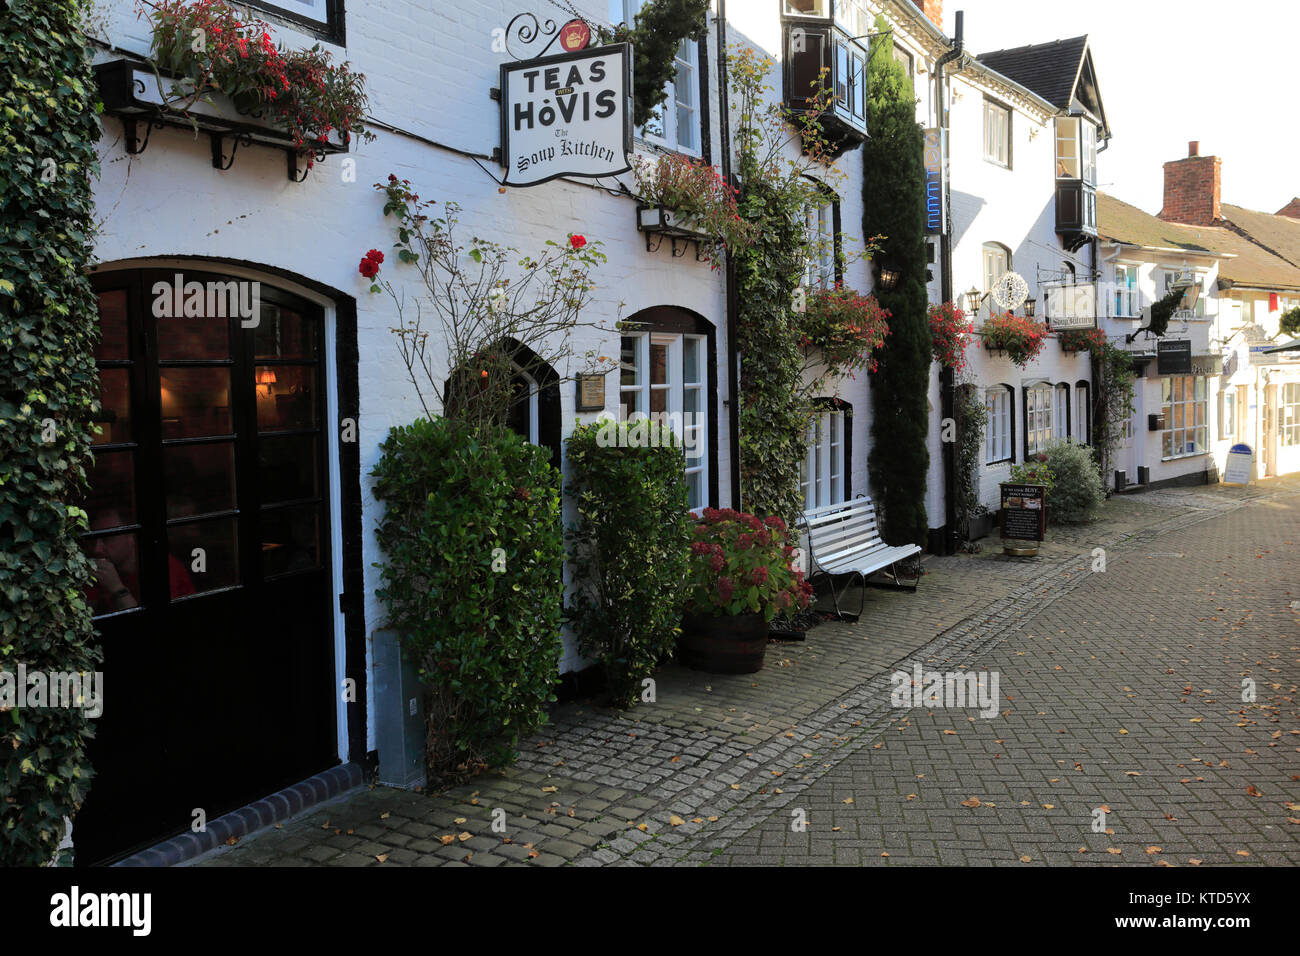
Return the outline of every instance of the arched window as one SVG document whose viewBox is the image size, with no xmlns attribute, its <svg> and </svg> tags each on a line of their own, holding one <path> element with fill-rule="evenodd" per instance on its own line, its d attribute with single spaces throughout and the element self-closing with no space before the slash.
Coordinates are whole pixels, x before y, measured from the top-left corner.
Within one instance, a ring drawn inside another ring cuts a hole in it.
<svg viewBox="0 0 1300 956">
<path fill-rule="evenodd" d="M 1091 444 L 1091 417 L 1090 384 L 1087 380 L 1079 380 L 1075 387 L 1075 410 L 1073 426 L 1075 439 L 1083 444 Z"/>
<path fill-rule="evenodd" d="M 502 361 L 492 366 L 509 373 L 513 398 L 505 414 L 503 423 L 530 443 L 548 449 L 553 467 L 560 468 L 561 422 L 559 386 L 559 376 L 551 366 L 531 349 L 513 339 L 504 339 L 500 344 Z M 453 375 L 446 385 L 444 396 L 444 410 L 460 401 L 472 401 L 476 379 L 473 372 L 462 371 L 460 375 Z"/>
<path fill-rule="evenodd" d="M 988 293 L 993 289 L 997 282 L 1004 274 L 1012 269 L 1012 256 L 1009 248 L 999 243 L 992 242 L 983 244 L 983 258 L 984 292 Z"/>
<path fill-rule="evenodd" d="M 1053 404 L 1053 420 L 1052 435 L 1053 439 L 1067 439 L 1071 433 L 1070 412 L 1071 414 L 1070 387 L 1068 383 L 1060 383 L 1055 386 L 1055 392 Z"/>
<path fill-rule="evenodd" d="M 1044 451 L 1053 437 L 1053 388 L 1048 382 L 1037 382 L 1024 386 L 1024 409 L 1025 431 L 1024 453 L 1026 458 Z"/>
<path fill-rule="evenodd" d="M 717 356 L 715 327 L 702 317 L 677 307 L 654 307 L 635 314 L 624 323 L 620 357 L 620 419 L 632 421 L 649 417 L 667 426 L 682 440 L 686 459 L 685 474 L 689 490 L 689 507 L 696 511 L 717 500 Z"/>
<path fill-rule="evenodd" d="M 806 509 L 843 502 L 851 498 L 852 405 L 839 399 L 829 398 L 814 399 L 815 409 L 810 421 L 807 436 L 807 452 L 800 468 L 801 486 Z"/>
<path fill-rule="evenodd" d="M 1014 444 L 1014 416 L 1012 412 L 1012 402 L 1013 390 L 1010 385 L 1000 384 L 989 388 L 984 392 L 986 411 L 985 446 L 985 463 L 990 464 L 1012 460 Z"/>
</svg>

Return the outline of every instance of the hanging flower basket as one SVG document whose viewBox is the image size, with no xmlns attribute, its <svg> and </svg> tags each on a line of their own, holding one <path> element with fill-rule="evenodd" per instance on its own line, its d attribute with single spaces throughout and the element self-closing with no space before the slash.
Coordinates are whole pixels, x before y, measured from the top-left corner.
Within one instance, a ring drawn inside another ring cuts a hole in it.
<svg viewBox="0 0 1300 956">
<path fill-rule="evenodd" d="M 1041 351 L 1048 334 L 1046 326 L 1027 318 L 1008 313 L 992 313 L 981 330 L 985 347 L 992 351 L 1004 351 L 1013 363 L 1022 368 L 1026 367 Z"/>
<path fill-rule="evenodd" d="M 1076 353 L 1081 351 L 1098 352 L 1106 343 L 1105 333 L 1098 329 L 1072 329 L 1059 332 L 1059 342 L 1062 351 L 1066 353 Z"/>
<path fill-rule="evenodd" d="M 712 166 L 685 156 L 672 154 L 660 156 L 656 161 L 638 160 L 634 168 L 636 193 L 644 206 L 638 210 L 638 226 L 642 231 L 698 240 L 714 245 L 737 248 L 750 245 L 756 227 L 740 216 L 736 201 L 737 190 Z M 709 248 L 710 258 L 715 250 Z"/>
<path fill-rule="evenodd" d="M 880 305 L 873 296 L 865 296 L 838 283 L 832 289 L 815 290 L 805 296 L 805 310 L 800 323 L 801 341 L 806 355 L 817 349 L 819 360 L 832 371 L 839 371 L 866 368 L 873 373 L 878 367 L 873 353 L 883 346 L 885 337 L 890 334 L 888 323 L 891 313 Z"/>
<path fill-rule="evenodd" d="M 966 347 L 969 343 L 969 337 L 974 331 L 973 324 L 967 321 L 965 312 L 949 301 L 942 304 L 933 304 L 929 306 L 928 311 L 933 347 L 933 358 L 943 366 L 959 373 L 966 367 Z"/>
</svg>

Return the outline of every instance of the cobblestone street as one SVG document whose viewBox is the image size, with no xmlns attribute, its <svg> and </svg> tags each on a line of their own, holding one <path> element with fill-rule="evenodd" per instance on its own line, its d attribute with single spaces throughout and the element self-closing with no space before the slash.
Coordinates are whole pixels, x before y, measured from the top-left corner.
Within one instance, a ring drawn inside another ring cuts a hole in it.
<svg viewBox="0 0 1300 956">
<path fill-rule="evenodd" d="M 1300 718 L 1295 701 L 1300 653 L 1296 546 L 1300 541 L 1300 478 L 1250 486 L 1177 489 L 1109 500 L 1101 521 L 1081 528 L 1053 528 L 1039 558 L 1004 558 L 991 537 L 980 554 L 931 559 L 916 594 L 870 587 L 861 621 L 820 625 L 801 643 L 772 644 L 759 674 L 721 678 L 668 666 L 657 677 L 657 699 L 621 714 L 582 704 L 560 706 L 545 733 L 525 742 L 517 766 L 435 796 L 380 787 L 348 793 L 289 822 L 200 857 L 194 865 L 571 865 L 936 864 L 952 865 L 1300 863 Z M 991 719 L 967 709 L 892 706 L 890 673 L 922 671 L 997 673 L 1001 701 Z M 1243 678 L 1254 681 L 1255 700 L 1243 702 Z M 497 808 L 504 810 L 504 833 L 492 826 Z"/>
</svg>

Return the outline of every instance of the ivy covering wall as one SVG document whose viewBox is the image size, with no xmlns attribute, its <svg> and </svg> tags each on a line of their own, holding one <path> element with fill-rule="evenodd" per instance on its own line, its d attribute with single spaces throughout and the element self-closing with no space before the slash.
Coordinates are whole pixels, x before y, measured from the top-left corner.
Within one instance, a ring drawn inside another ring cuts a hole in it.
<svg viewBox="0 0 1300 956">
<path fill-rule="evenodd" d="M 91 577 L 89 563 L 76 541 L 86 526 L 83 500 L 98 386 L 92 351 L 98 335 L 95 300 L 85 272 L 92 256 L 92 176 L 96 174 L 96 96 L 80 27 L 80 0 L 5 0 L 0 20 L 0 302 L 0 508 L 0 669 L 57 672 L 94 671 L 99 659 L 83 589 Z M 52 707 L 0 707 L 0 865 L 41 865 L 51 860 L 64 831 L 64 816 L 73 816 L 84 798 L 91 775 L 84 750 L 93 726 L 80 709 Z"/>
<path fill-rule="evenodd" d="M 914 87 L 904 67 L 895 60 L 887 22 L 877 17 L 875 32 L 884 34 L 871 42 L 868 77 L 868 140 L 864 146 L 864 235 L 885 235 L 879 258 L 901 273 L 893 291 L 876 293 L 879 301 L 891 314 L 891 334 L 878 355 L 878 369 L 871 379 L 873 408 L 872 449 L 869 458 L 870 481 L 885 540 L 894 545 L 926 543 L 928 528 L 925 499 L 929 461 L 927 442 L 929 415 L 927 404 L 932 348 L 927 309 L 924 203 L 923 134 L 915 118 Z"/>
</svg>

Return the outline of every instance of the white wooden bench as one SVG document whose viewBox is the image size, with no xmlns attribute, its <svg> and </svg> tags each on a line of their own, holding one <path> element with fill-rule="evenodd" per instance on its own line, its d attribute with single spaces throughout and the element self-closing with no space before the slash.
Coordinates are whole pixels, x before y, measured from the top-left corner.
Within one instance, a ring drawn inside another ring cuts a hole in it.
<svg viewBox="0 0 1300 956">
<path fill-rule="evenodd" d="M 848 616 L 841 611 L 839 602 L 857 577 L 865 588 L 867 575 L 887 568 L 897 586 L 916 591 L 917 580 L 906 586 L 899 582 L 896 567 L 898 562 L 921 552 L 918 545 L 890 546 L 881 539 L 874 507 L 869 497 L 862 496 L 853 500 L 819 507 L 803 512 L 800 523 L 808 535 L 810 577 L 823 574 L 829 578 L 837 618 L 855 620 L 860 616 L 865 599 L 864 594 L 856 615 Z M 833 579 L 835 575 L 851 575 L 837 595 Z"/>
</svg>

